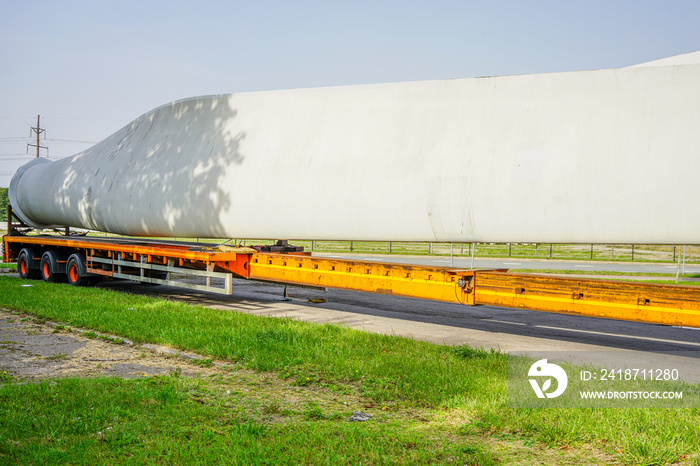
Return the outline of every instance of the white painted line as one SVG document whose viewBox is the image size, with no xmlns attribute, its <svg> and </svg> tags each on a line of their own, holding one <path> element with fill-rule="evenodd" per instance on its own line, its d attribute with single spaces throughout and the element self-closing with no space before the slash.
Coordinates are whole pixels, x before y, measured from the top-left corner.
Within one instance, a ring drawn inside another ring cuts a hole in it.
<svg viewBox="0 0 700 466">
<path fill-rule="evenodd" d="M 692 342 L 681 340 L 672 340 L 666 339 L 645 337 L 625 334 L 610 333 L 595 331 L 590 331 L 561 327 L 556 327 L 540 325 L 535 325 L 534 328 L 541 328 L 551 330 L 557 330 L 581 333 L 595 335 L 611 336 L 615 337 L 658 342 L 669 343 L 673 343 L 681 345 L 697 346 L 700 347 L 700 343 Z M 679 327 L 682 328 L 689 328 L 687 327 Z"/>
<path fill-rule="evenodd" d="M 490 319 L 489 318 L 488 322 L 492 322 L 505 324 L 518 325 L 524 326 L 529 324 L 517 322 L 511 322 L 498 320 Z"/>
<path fill-rule="evenodd" d="M 589 265 L 576 265 L 575 263 L 574 267 L 585 268 L 592 268 L 595 266 Z"/>
<path fill-rule="evenodd" d="M 502 264 L 507 265 L 522 265 L 522 263 L 510 262 L 505 262 Z"/>
</svg>

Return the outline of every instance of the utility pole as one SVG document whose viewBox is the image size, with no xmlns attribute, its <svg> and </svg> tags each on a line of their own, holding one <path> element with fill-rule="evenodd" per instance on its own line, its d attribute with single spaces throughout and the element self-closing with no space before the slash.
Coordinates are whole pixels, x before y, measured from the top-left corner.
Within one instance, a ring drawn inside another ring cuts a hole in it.
<svg viewBox="0 0 700 466">
<path fill-rule="evenodd" d="M 40 149 L 46 149 L 48 158 L 48 146 L 40 146 L 40 135 L 46 131 L 40 127 L 40 114 L 37 117 L 37 127 L 31 127 L 30 132 L 30 138 L 34 133 L 36 136 L 36 144 L 27 144 L 27 148 L 30 147 L 36 147 L 36 157 L 38 158 L 40 155 Z M 44 136 L 45 139 L 45 133 Z"/>
</svg>

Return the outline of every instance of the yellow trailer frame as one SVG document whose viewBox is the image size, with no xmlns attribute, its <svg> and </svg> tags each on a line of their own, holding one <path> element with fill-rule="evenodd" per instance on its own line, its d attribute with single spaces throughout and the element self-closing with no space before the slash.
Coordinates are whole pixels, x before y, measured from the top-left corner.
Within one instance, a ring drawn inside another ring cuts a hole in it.
<svg viewBox="0 0 700 466">
<path fill-rule="evenodd" d="M 514 308 L 679 326 L 700 327 L 700 287 L 575 278 L 514 273 L 503 270 L 469 270 L 312 257 L 293 257 L 277 254 L 258 254 L 251 257 L 249 278 L 283 283 L 345 289 L 434 300 L 471 305 L 483 305 Z"/>
<path fill-rule="evenodd" d="M 77 251 L 85 255 L 88 273 L 155 283 L 178 284 L 173 280 L 154 278 L 153 271 L 167 272 L 183 270 L 205 271 L 199 275 L 226 273 L 240 278 L 295 285 L 352 290 L 470 305 L 486 305 L 679 326 L 700 327 L 700 287 L 650 284 L 512 273 L 505 270 L 471 270 L 315 257 L 307 253 L 266 253 L 247 248 L 227 248 L 220 250 L 195 243 L 146 240 L 131 238 L 101 238 L 49 235 L 34 236 L 11 233 L 3 237 L 5 262 L 16 260 L 21 248 L 32 248 L 38 252 L 62 250 L 64 255 Z M 224 290 L 213 291 L 231 293 L 228 285 Z"/>
</svg>

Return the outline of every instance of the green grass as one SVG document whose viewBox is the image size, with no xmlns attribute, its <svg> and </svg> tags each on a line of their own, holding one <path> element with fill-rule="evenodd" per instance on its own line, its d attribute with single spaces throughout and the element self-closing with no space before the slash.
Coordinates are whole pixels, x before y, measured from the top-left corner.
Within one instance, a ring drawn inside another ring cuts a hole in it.
<svg viewBox="0 0 700 466">
<path fill-rule="evenodd" d="M 0 461 L 45 463 L 49 461 L 161 463 L 214 462 L 224 457 L 232 464 L 303 463 L 311 464 L 360 463 L 414 463 L 507 464 L 518 459 L 523 464 L 553 462 L 555 452 L 557 462 L 579 463 L 594 454 L 593 464 L 614 460 L 632 464 L 660 464 L 690 458 L 700 443 L 700 409 L 512 409 L 507 406 L 507 356 L 466 347 L 436 345 L 394 336 L 372 334 L 338 326 L 256 316 L 104 290 L 36 282 L 30 287 L 21 287 L 23 280 L 0 276 L 0 306 L 135 341 L 161 344 L 200 353 L 207 359 L 225 360 L 233 370 L 252 369 L 262 376 L 272 374 L 294 389 L 327 394 L 325 402 L 289 407 L 285 396 L 266 396 L 255 409 L 247 407 L 251 397 L 266 394 L 266 383 L 260 380 L 247 390 L 233 391 L 237 401 L 222 399 L 220 383 L 161 378 L 131 381 L 112 379 L 70 380 L 34 385 L 5 384 L 0 390 Z M 374 405 L 375 418 L 367 423 L 346 423 L 351 410 L 339 401 L 348 398 Z M 202 390 L 201 396 L 191 397 L 191 390 Z"/>
<path fill-rule="evenodd" d="M 323 252 L 411 255 L 453 255 L 457 257 L 470 257 L 472 252 L 471 248 L 475 247 L 475 257 L 484 258 L 505 258 L 510 257 L 528 259 L 583 260 L 624 262 L 629 261 L 652 262 L 674 262 L 682 250 L 677 247 L 674 255 L 674 246 L 646 245 L 635 245 L 634 252 L 631 245 L 594 245 L 592 254 L 590 245 L 568 244 L 482 243 L 471 244 L 467 243 L 386 242 L 351 241 L 294 241 L 293 244 L 303 246 L 308 250 Z M 700 248 L 689 245 L 686 249 L 686 263 L 697 263 L 700 259 Z M 247 240 L 245 244 L 269 244 L 262 240 Z"/>
<path fill-rule="evenodd" d="M 642 283 L 654 284 L 671 285 L 694 286 L 700 286 L 700 282 L 694 281 L 682 281 L 676 282 L 674 278 L 674 280 L 643 280 Z M 620 281 L 625 281 L 640 282 L 639 280 L 629 279 L 623 279 Z"/>
<path fill-rule="evenodd" d="M 381 422 L 353 423 L 345 422 L 345 412 L 340 419 L 328 420 L 333 413 L 312 407 L 289 411 L 272 422 L 259 405 L 252 404 L 244 392 L 228 394 L 221 388 L 230 386 L 226 379 L 215 381 L 169 377 L 156 377 L 131 380 L 104 378 L 90 380 L 68 379 L 52 384 L 46 382 L 21 386 L 11 385 L 0 389 L 0 462 L 7 464 L 49 464 L 62 463 L 85 464 L 331 464 L 380 464 L 399 461 L 409 465 L 459 461 L 463 464 L 475 455 L 466 449 L 466 439 L 444 444 L 436 435 L 424 433 L 419 421 L 407 422 L 391 419 Z M 480 454 L 487 460 L 491 459 L 487 449 L 481 446 Z"/>
<path fill-rule="evenodd" d="M 574 275 L 582 275 L 595 276 L 604 279 L 636 282 L 650 284 L 664 284 L 690 286 L 700 286 L 700 281 L 675 281 L 675 274 L 661 273 L 633 272 L 599 271 L 561 270 L 539 269 L 518 269 L 512 272 L 516 273 L 541 274 Z M 700 278 L 699 274 L 684 274 L 680 278 Z M 645 279 L 625 278 L 628 277 L 658 277 L 658 279 Z"/>
<path fill-rule="evenodd" d="M 442 357 L 448 349 L 405 338 L 367 333 L 329 324 L 316 325 L 294 320 L 260 317 L 234 312 L 219 311 L 182 303 L 91 288 L 76 288 L 37 281 L 32 282 L 33 287 L 20 287 L 23 281 L 9 277 L 0 277 L 0 305 L 71 325 L 89 328 L 99 332 L 107 332 L 139 342 L 150 342 L 198 352 L 210 358 L 223 359 L 260 371 L 279 371 L 290 377 L 308 377 L 316 383 L 323 381 L 361 383 L 363 393 L 379 401 L 399 399 L 408 403 L 436 405 L 454 396 L 483 393 L 485 379 L 479 376 L 497 363 L 503 371 L 506 363 L 505 357 L 494 361 L 479 359 L 473 372 L 465 373 L 465 364 L 459 359 Z M 409 360 L 404 355 L 409 349 L 414 354 Z M 95 332 L 87 332 L 83 336 L 96 337 Z"/>
<path fill-rule="evenodd" d="M 517 269 L 512 272 L 519 273 L 555 274 L 570 275 L 589 275 L 612 276 L 633 276 L 656 277 L 675 277 L 675 274 L 667 273 L 630 272 L 608 271 L 575 270 L 563 269 Z M 700 278 L 700 275 L 683 275 L 686 277 Z"/>
</svg>

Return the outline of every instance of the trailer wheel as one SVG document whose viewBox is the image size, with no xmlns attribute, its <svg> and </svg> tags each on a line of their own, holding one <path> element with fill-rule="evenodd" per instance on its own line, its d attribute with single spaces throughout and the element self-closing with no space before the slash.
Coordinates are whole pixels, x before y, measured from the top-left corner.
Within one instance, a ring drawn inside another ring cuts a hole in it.
<svg viewBox="0 0 700 466">
<path fill-rule="evenodd" d="M 66 272 L 68 283 L 74 286 L 88 286 L 94 283 L 94 277 L 90 274 L 87 273 L 84 254 L 72 254 L 68 259 L 66 265 Z"/>
<path fill-rule="evenodd" d="M 66 278 L 65 269 L 61 270 L 59 253 L 55 251 L 46 251 L 41 258 L 40 269 L 41 276 L 44 281 L 51 282 L 60 282 L 65 281 Z"/>
<path fill-rule="evenodd" d="M 20 278 L 25 279 L 38 279 L 40 275 L 40 270 L 35 265 L 35 261 L 38 256 L 35 250 L 28 248 L 23 248 L 18 255 L 18 269 Z"/>
</svg>

